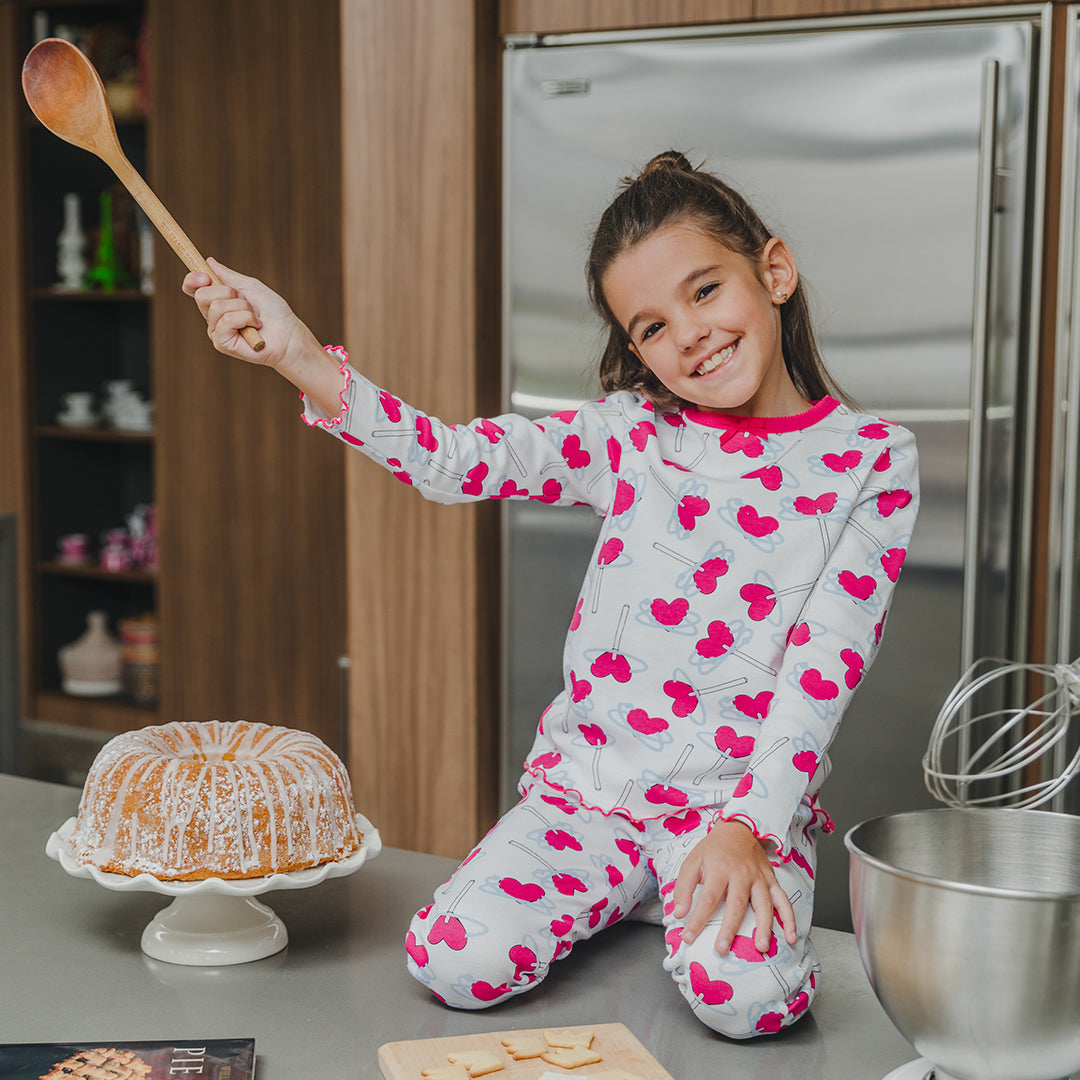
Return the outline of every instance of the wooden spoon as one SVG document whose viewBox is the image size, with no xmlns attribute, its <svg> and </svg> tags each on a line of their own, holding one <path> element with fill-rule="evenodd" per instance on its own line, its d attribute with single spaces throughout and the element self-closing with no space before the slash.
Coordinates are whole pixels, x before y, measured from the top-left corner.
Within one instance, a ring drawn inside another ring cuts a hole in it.
<svg viewBox="0 0 1080 1080">
<path fill-rule="evenodd" d="M 22 70 L 22 86 L 28 104 L 42 124 L 60 138 L 94 154 L 108 165 L 142 208 L 149 219 L 189 269 L 207 274 L 214 284 L 222 284 L 193 244 L 123 153 L 101 79 L 83 52 L 73 44 L 59 38 L 46 38 L 33 47 L 25 59 Z M 244 339 L 256 352 L 264 348 L 264 341 L 256 329 L 250 326 L 240 331 Z"/>
</svg>

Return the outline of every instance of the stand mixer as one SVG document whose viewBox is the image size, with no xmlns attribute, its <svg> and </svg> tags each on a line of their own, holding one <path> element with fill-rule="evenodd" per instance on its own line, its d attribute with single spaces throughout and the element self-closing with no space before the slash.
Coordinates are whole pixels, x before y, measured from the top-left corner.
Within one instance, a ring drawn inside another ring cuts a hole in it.
<svg viewBox="0 0 1080 1080">
<path fill-rule="evenodd" d="M 1065 1080 L 1080 1068 L 1080 817 L 1034 809 L 1056 796 L 1080 770 L 1080 749 L 1068 757 L 1067 740 L 1071 715 L 1080 705 L 1080 665 L 1032 665 L 983 660 L 972 666 L 948 696 L 934 725 L 923 764 L 928 789 L 946 808 L 889 815 L 865 822 L 848 831 L 852 917 L 862 962 L 876 994 L 894 1024 L 923 1057 L 889 1074 L 886 1080 Z M 1047 691 L 1025 708 L 996 709 L 973 715 L 972 703 L 996 682 L 1018 678 L 1041 680 Z M 956 770 L 945 768 L 945 755 L 955 753 Z"/>
</svg>

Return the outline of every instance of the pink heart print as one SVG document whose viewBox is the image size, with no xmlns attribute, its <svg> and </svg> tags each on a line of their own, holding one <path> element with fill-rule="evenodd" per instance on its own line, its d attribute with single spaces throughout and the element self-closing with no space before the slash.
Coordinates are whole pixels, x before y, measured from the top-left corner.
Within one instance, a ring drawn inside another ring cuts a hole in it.
<svg viewBox="0 0 1080 1080">
<path fill-rule="evenodd" d="M 689 800 L 687 794 L 676 787 L 659 784 L 654 784 L 645 793 L 646 800 L 654 804 L 681 807 L 686 806 Z"/>
<path fill-rule="evenodd" d="M 762 1014 L 755 1023 L 755 1030 L 763 1034 L 774 1034 L 780 1031 L 783 1026 L 783 1014 L 776 1012 L 768 1012 Z"/>
<path fill-rule="evenodd" d="M 767 714 L 773 698 L 773 693 L 769 691 L 763 691 L 754 697 L 743 694 L 737 695 L 733 700 L 734 707 L 750 718 L 763 719 Z"/>
<path fill-rule="evenodd" d="M 669 680 L 663 684 L 663 692 L 672 699 L 672 711 L 675 716 L 686 717 L 697 708 L 698 699 L 693 687 L 684 682 L 676 680 Z"/>
<path fill-rule="evenodd" d="M 542 899 L 545 895 L 545 891 L 538 883 L 524 883 L 512 877 L 502 878 L 498 883 L 501 890 L 513 898 L 531 903 Z"/>
<path fill-rule="evenodd" d="M 811 499 L 806 496 L 800 496 L 795 499 L 793 504 L 796 511 L 803 515 L 809 516 L 824 515 L 830 513 L 837 503 L 837 494 L 833 492 L 828 492 L 815 499 Z"/>
<path fill-rule="evenodd" d="M 609 565 L 617 559 L 622 552 L 624 547 L 623 541 L 616 537 L 609 539 L 603 544 L 599 553 L 597 561 L 600 566 L 605 566 Z"/>
<path fill-rule="evenodd" d="M 857 467 L 862 459 L 862 452 L 852 449 L 840 455 L 827 453 L 822 456 L 822 463 L 833 472 L 842 473 L 847 472 Z"/>
<path fill-rule="evenodd" d="M 459 951 L 464 948 L 467 943 L 467 936 L 461 921 L 455 916 L 439 916 L 428 932 L 427 939 L 430 946 L 443 942 L 452 950 Z"/>
<path fill-rule="evenodd" d="M 730 984 L 722 980 L 710 980 L 705 969 L 700 963 L 695 961 L 690 964 L 689 969 L 691 987 L 695 995 L 704 1003 L 708 1005 L 721 1005 L 730 1000 L 733 995 L 733 990 Z"/>
<path fill-rule="evenodd" d="M 862 437 L 870 439 L 879 440 L 888 438 L 889 433 L 888 426 L 884 423 L 877 422 L 865 425 L 859 429 L 859 433 Z"/>
<path fill-rule="evenodd" d="M 615 842 L 619 850 L 628 857 L 632 866 L 635 867 L 640 863 L 640 850 L 632 840 L 625 838 L 617 838 Z"/>
<path fill-rule="evenodd" d="M 696 519 L 707 514 L 711 506 L 706 498 L 689 495 L 682 498 L 678 506 L 677 516 L 681 526 L 688 531 L 692 531 L 696 524 Z"/>
<path fill-rule="evenodd" d="M 555 503 L 561 496 L 562 492 L 562 486 L 560 482 L 554 478 L 550 478 L 543 483 L 542 494 L 530 496 L 533 500 L 551 504 Z"/>
<path fill-rule="evenodd" d="M 513 979 L 514 983 L 521 982 L 523 975 L 530 976 L 536 967 L 537 959 L 536 954 L 526 946 L 520 944 L 512 947 L 508 950 L 508 957 L 515 966 Z"/>
<path fill-rule="evenodd" d="M 727 652 L 734 642 L 733 635 L 725 622 L 717 620 L 709 624 L 707 631 L 707 637 L 699 640 L 696 644 L 696 651 L 705 658 L 716 658 Z"/>
<path fill-rule="evenodd" d="M 886 448 L 877 459 L 872 467 L 874 471 L 881 472 L 887 471 L 891 466 L 891 453 L 889 448 Z"/>
<path fill-rule="evenodd" d="M 659 717 L 650 717 L 646 710 L 641 708 L 634 708 L 627 714 L 627 722 L 631 728 L 642 734 L 656 734 L 667 729 L 669 725 L 667 721 Z"/>
<path fill-rule="evenodd" d="M 771 613 L 775 606 L 776 598 L 774 591 L 769 587 L 760 583 L 748 583 L 740 588 L 740 597 L 749 604 L 748 613 L 751 620 L 762 621 Z"/>
<path fill-rule="evenodd" d="M 541 800 L 569 815 L 574 815 L 577 811 L 577 805 L 571 802 L 564 797 L 555 795 L 542 795 Z"/>
<path fill-rule="evenodd" d="M 760 456 L 764 449 L 764 444 L 760 437 L 752 433 L 746 432 L 735 432 L 721 438 L 721 446 L 724 451 L 730 454 L 742 452 L 747 457 L 755 458 Z"/>
<path fill-rule="evenodd" d="M 572 631 L 577 629 L 581 622 L 581 610 L 585 601 L 582 597 L 576 604 L 570 625 L 570 630 Z"/>
<path fill-rule="evenodd" d="M 752 937 L 738 934 L 733 937 L 731 948 L 731 952 L 744 961 L 752 963 L 760 963 L 769 958 L 774 958 L 778 951 L 778 944 L 775 934 L 770 935 L 770 942 L 766 952 L 762 953 L 756 946 Z"/>
<path fill-rule="evenodd" d="M 431 422 L 429 418 L 420 414 L 416 420 L 417 440 L 422 447 L 430 452 L 435 452 L 438 448 L 438 442 L 434 435 Z"/>
<path fill-rule="evenodd" d="M 680 623 L 689 611 L 689 602 L 684 598 L 679 597 L 669 603 L 661 598 L 655 598 L 649 608 L 655 620 L 665 626 L 675 626 Z"/>
<path fill-rule="evenodd" d="M 817 754 L 811 751 L 801 751 L 794 754 L 792 760 L 793 765 L 798 771 L 806 773 L 811 778 L 818 767 L 818 758 Z"/>
<path fill-rule="evenodd" d="M 480 495 L 483 491 L 483 482 L 488 473 L 488 466 L 485 462 L 480 462 L 467 472 L 462 487 L 463 493 L 470 495 Z"/>
<path fill-rule="evenodd" d="M 895 583 L 898 579 L 907 554 L 904 548 L 893 548 L 885 552 L 880 561 L 883 568 L 889 579 Z"/>
<path fill-rule="evenodd" d="M 672 815 L 665 819 L 663 823 L 665 828 L 673 835 L 678 836 L 695 830 L 701 824 L 701 816 L 697 810 L 692 810 L 683 815 Z"/>
<path fill-rule="evenodd" d="M 587 891 L 586 885 L 577 877 L 568 873 L 556 873 L 552 879 L 552 883 L 558 891 L 564 895 L 572 895 L 577 892 L 583 892 Z"/>
<path fill-rule="evenodd" d="M 729 567 L 727 561 L 720 557 L 713 557 L 703 562 L 693 575 L 695 583 L 700 592 L 707 595 L 712 593 L 715 589 L 719 578 L 727 573 Z"/>
<path fill-rule="evenodd" d="M 839 689 L 837 684 L 826 678 L 817 669 L 808 668 L 801 675 L 799 679 L 800 685 L 807 694 L 816 700 L 833 700 L 839 695 Z"/>
<path fill-rule="evenodd" d="M 617 516 L 625 512 L 633 506 L 636 495 L 635 489 L 628 481 L 621 479 L 617 482 L 615 495 L 612 506 L 612 513 Z"/>
<path fill-rule="evenodd" d="M 753 785 L 753 773 L 747 772 L 739 781 L 733 792 L 733 798 L 740 798 L 749 793 Z"/>
<path fill-rule="evenodd" d="M 737 512 L 736 516 L 739 526 L 747 533 L 760 539 L 776 531 L 779 527 L 778 519 L 765 515 L 761 515 L 751 504 L 744 504 Z"/>
<path fill-rule="evenodd" d="M 407 953 L 419 967 L 423 967 L 427 965 L 428 961 L 428 954 L 426 948 L 422 945 L 418 943 L 414 934 L 410 929 L 406 936 L 406 947 Z"/>
<path fill-rule="evenodd" d="M 912 497 L 910 491 L 901 489 L 879 493 L 877 497 L 877 510 L 884 517 L 889 517 L 898 509 L 906 507 L 910 502 Z"/>
<path fill-rule="evenodd" d="M 578 414 L 576 410 L 571 409 L 552 413 L 551 416 L 556 419 L 564 423 L 569 424 L 573 423 Z"/>
<path fill-rule="evenodd" d="M 478 432 L 486 437 L 492 445 L 496 444 L 502 439 L 505 434 L 505 430 L 486 418 L 481 420 L 477 427 Z"/>
<path fill-rule="evenodd" d="M 793 625 L 788 635 L 788 644 L 798 646 L 806 644 L 810 639 L 810 630 L 807 623 L 804 622 Z"/>
<path fill-rule="evenodd" d="M 610 651 L 602 654 L 593 661 L 590 669 L 592 674 L 598 678 L 611 677 L 617 682 L 626 684 L 631 678 L 632 674 L 630 666 L 625 656 Z"/>
<path fill-rule="evenodd" d="M 845 673 L 845 683 L 849 689 L 853 689 L 857 686 L 863 675 L 864 663 L 863 659 L 859 653 L 851 649 L 845 649 L 839 654 L 847 669 Z"/>
<path fill-rule="evenodd" d="M 579 724 L 579 730 L 591 746 L 602 746 L 606 744 L 607 740 L 607 736 L 601 727 L 595 724 Z"/>
<path fill-rule="evenodd" d="M 571 699 L 574 703 L 578 703 L 588 696 L 592 688 L 591 683 L 585 679 L 578 679 L 572 668 L 570 672 L 571 684 Z"/>
<path fill-rule="evenodd" d="M 858 576 L 851 571 L 845 570 L 838 575 L 838 582 L 845 592 L 859 600 L 867 600 L 876 591 L 876 580 L 870 575 Z"/>
<path fill-rule="evenodd" d="M 511 992 L 511 988 L 504 983 L 497 986 L 493 986 L 489 983 L 483 980 L 478 980 L 471 985 L 471 992 L 476 999 L 489 1002 L 494 1001 Z"/>
<path fill-rule="evenodd" d="M 573 926 L 575 920 L 573 915 L 567 914 L 551 921 L 550 928 L 554 936 L 558 937 L 562 937 L 569 933 Z"/>
<path fill-rule="evenodd" d="M 607 450 L 609 466 L 613 473 L 617 473 L 620 467 L 622 448 L 618 440 L 613 437 L 609 437 L 607 441 Z"/>
<path fill-rule="evenodd" d="M 548 769 L 556 767 L 561 762 L 561 756 L 558 752 L 550 751 L 536 756 L 530 763 L 534 767 L 544 769 Z"/>
<path fill-rule="evenodd" d="M 753 736 L 738 736 L 734 729 L 724 724 L 716 730 L 714 738 L 715 744 L 720 751 L 734 758 L 744 758 L 750 756 L 753 752 L 756 741 Z M 771 693 L 765 692 L 771 699 Z"/>
<path fill-rule="evenodd" d="M 589 453 L 581 448 L 580 436 L 573 434 L 564 439 L 561 452 L 569 468 L 574 469 L 579 469 L 587 467 L 591 461 Z"/>
<path fill-rule="evenodd" d="M 772 464 L 744 474 L 741 478 L 748 479 L 758 479 L 766 490 L 775 491 L 779 489 L 783 481 L 783 473 L 778 465 Z"/>
<path fill-rule="evenodd" d="M 640 452 L 644 450 L 649 437 L 657 434 L 654 424 L 650 421 L 640 421 L 630 430 L 630 439 L 636 450 Z"/>
<path fill-rule="evenodd" d="M 381 405 L 388 420 L 392 423 L 398 423 L 401 419 L 401 408 L 402 402 L 386 391 L 381 391 L 379 395 Z"/>
<path fill-rule="evenodd" d="M 494 498 L 501 499 L 505 499 L 515 497 L 527 497 L 529 493 L 526 489 L 518 487 L 513 479 L 508 479 L 503 482 L 498 493 Z"/>
<path fill-rule="evenodd" d="M 582 844 L 572 834 L 560 829 L 549 829 L 545 834 L 545 840 L 550 847 L 556 850 L 565 850 L 567 847 L 577 851 L 582 851 Z"/>
</svg>

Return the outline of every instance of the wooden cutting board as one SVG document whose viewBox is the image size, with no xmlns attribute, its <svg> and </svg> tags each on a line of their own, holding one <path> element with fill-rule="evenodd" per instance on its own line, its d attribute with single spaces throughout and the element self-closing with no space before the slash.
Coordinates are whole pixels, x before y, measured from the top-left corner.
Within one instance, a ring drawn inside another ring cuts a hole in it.
<svg viewBox="0 0 1080 1080">
<path fill-rule="evenodd" d="M 447 1066 L 447 1054 L 467 1050 L 487 1050 L 498 1058 L 504 1068 L 487 1074 L 482 1080 L 535 1080 L 546 1072 L 581 1080 L 592 1074 L 621 1068 L 646 1080 L 674 1080 L 670 1073 L 662 1067 L 625 1025 L 617 1023 L 575 1025 L 569 1030 L 588 1029 L 595 1034 L 590 1048 L 602 1057 L 601 1063 L 567 1070 L 538 1058 L 514 1061 L 501 1040 L 520 1039 L 530 1035 L 543 1039 L 543 1029 L 494 1032 L 389 1043 L 380 1047 L 378 1057 L 380 1068 L 386 1080 L 421 1080 L 421 1070 Z"/>
</svg>

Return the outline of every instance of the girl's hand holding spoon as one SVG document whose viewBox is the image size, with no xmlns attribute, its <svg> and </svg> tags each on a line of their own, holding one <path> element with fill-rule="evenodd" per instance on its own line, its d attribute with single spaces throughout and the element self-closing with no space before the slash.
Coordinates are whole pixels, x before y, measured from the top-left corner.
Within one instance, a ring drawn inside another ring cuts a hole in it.
<svg viewBox="0 0 1080 1080">
<path fill-rule="evenodd" d="M 190 272 L 184 278 L 183 291 L 194 299 L 207 325 L 208 335 L 215 349 L 225 355 L 259 365 L 272 367 L 301 390 L 327 415 L 336 416 L 341 408 L 342 378 L 337 360 L 326 352 L 309 329 L 295 314 L 284 299 L 256 278 L 243 275 L 210 258 L 208 264 L 222 284 L 214 284 L 205 272 Z M 263 337 L 264 347 L 257 352 L 247 343 L 242 330 L 253 325 Z"/>
</svg>

